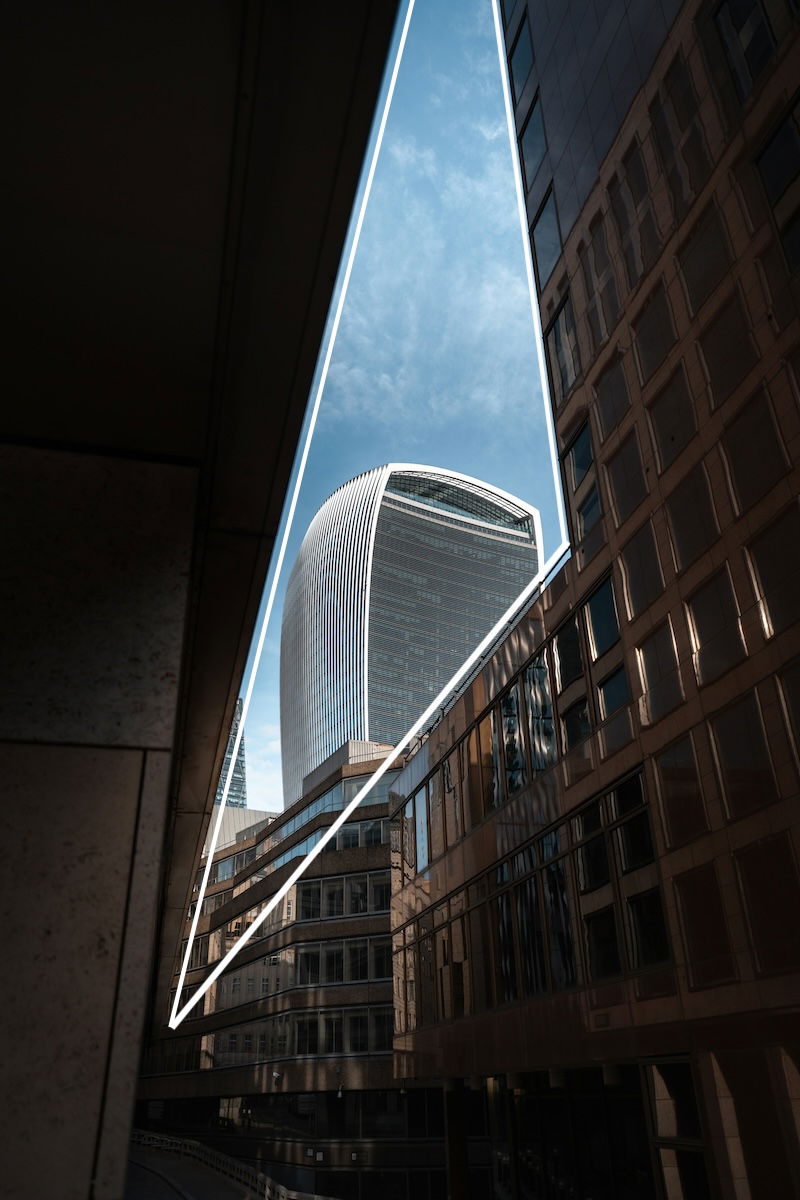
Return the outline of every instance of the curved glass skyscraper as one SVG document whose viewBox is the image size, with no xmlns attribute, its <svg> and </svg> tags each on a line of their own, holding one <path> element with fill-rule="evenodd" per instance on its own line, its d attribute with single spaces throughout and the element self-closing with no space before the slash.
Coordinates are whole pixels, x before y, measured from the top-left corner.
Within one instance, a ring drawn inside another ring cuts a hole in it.
<svg viewBox="0 0 800 1200">
<path fill-rule="evenodd" d="M 349 740 L 395 744 L 538 570 L 541 529 L 538 511 L 522 501 L 471 477 L 423 466 L 392 463 L 369 471 L 344 484 L 324 503 L 309 526 L 287 584 L 281 642 L 281 738 L 285 803 L 300 798 L 304 777 Z"/>
</svg>

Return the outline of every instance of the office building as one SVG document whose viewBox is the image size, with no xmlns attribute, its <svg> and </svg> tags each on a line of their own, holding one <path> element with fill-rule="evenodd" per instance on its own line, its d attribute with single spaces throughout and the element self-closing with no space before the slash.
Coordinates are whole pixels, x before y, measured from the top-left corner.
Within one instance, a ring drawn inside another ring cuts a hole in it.
<svg viewBox="0 0 800 1200">
<path fill-rule="evenodd" d="M 538 570 L 541 542 L 539 513 L 530 506 L 489 485 L 454 472 L 422 466 L 390 464 L 366 472 L 340 487 L 323 505 L 309 526 L 287 585 L 281 641 L 281 738 L 285 802 L 292 803 L 301 795 L 306 777 L 349 739 L 395 745 Z"/>
<path fill-rule="evenodd" d="M 242 730 L 226 801 L 227 806 L 238 808 L 247 808 L 247 798 L 245 748 L 245 736 Z M 237 700 L 219 782 L 215 797 L 215 804 L 221 803 L 225 784 L 233 755 L 233 748 L 240 725 L 242 713 L 242 699 Z"/>
<path fill-rule="evenodd" d="M 790 1 L 548 6 L 507 0 L 503 18 L 510 82 L 572 551 L 512 632 L 429 731 L 393 786 L 393 909 L 396 1074 L 444 1083 L 449 1196 L 728 1198 L 797 1195 L 800 1185 L 798 1125 L 800 953 L 798 868 L 800 739 L 800 468 L 798 15 Z M 480 1180 L 466 1163 L 477 1093 L 483 1096 L 492 1163 Z"/>
</svg>

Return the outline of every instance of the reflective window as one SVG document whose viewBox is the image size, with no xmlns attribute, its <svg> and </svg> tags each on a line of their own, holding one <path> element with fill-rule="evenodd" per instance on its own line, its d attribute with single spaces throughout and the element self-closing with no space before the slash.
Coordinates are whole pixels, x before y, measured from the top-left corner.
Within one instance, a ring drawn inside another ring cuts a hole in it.
<svg viewBox="0 0 800 1200">
<path fill-rule="evenodd" d="M 576 618 L 574 618 L 561 627 L 555 637 L 553 645 L 557 667 L 559 691 L 563 690 L 568 684 L 581 675 L 583 669 L 579 630 Z"/>
<path fill-rule="evenodd" d="M 719 530 L 711 498 L 709 485 L 703 464 L 699 462 L 675 488 L 666 501 L 665 508 L 668 519 L 675 563 L 678 570 L 685 569 L 713 544 L 719 536 Z"/>
<path fill-rule="evenodd" d="M 796 548 L 800 546 L 800 511 L 795 502 L 753 539 L 747 549 L 761 608 L 762 622 L 767 636 L 774 636 L 800 619 L 800 561 Z"/>
<path fill-rule="evenodd" d="M 595 384 L 595 395 L 600 426 L 603 439 L 615 428 L 630 406 L 630 402 L 621 358 L 617 357 L 612 360 Z"/>
<path fill-rule="evenodd" d="M 766 494 L 785 473 L 787 468 L 786 457 L 776 428 L 771 406 L 765 392 L 759 390 L 726 428 L 721 440 L 721 445 L 735 494 L 739 513 L 744 512 Z"/>
<path fill-rule="evenodd" d="M 738 293 L 734 292 L 700 336 L 699 342 L 709 381 L 714 406 L 718 405 L 730 395 L 756 364 L 759 357 L 750 333 L 748 320 Z"/>
<path fill-rule="evenodd" d="M 533 244 L 539 289 L 544 289 L 561 254 L 562 246 L 554 192 L 552 188 L 533 225 Z"/>
<path fill-rule="evenodd" d="M 669 189 L 675 218 L 680 221 L 686 213 L 692 200 L 701 190 L 709 175 L 711 166 L 693 84 L 685 61 L 680 53 L 673 60 L 667 72 L 662 86 L 650 105 L 650 115 L 655 142 Z"/>
<path fill-rule="evenodd" d="M 684 700 L 674 641 L 670 624 L 666 621 L 641 643 L 637 650 L 641 682 L 644 694 L 641 701 L 643 721 L 654 723 Z"/>
<path fill-rule="evenodd" d="M 516 914 L 521 954 L 522 984 L 525 995 L 538 994 L 546 989 L 547 984 L 546 977 L 543 920 L 540 903 L 537 878 L 531 877 L 520 884 L 515 890 Z"/>
<path fill-rule="evenodd" d="M 656 756 L 655 762 L 668 843 L 672 845 L 681 845 L 702 835 L 708 829 L 699 775 L 691 735 L 687 735 Z"/>
<path fill-rule="evenodd" d="M 545 771 L 556 759 L 557 753 L 549 677 L 543 653 L 526 669 L 524 676 L 528 718 L 531 760 L 534 771 Z"/>
<path fill-rule="evenodd" d="M 578 378 L 581 369 L 574 315 L 571 300 L 568 295 L 545 336 L 552 382 L 554 391 L 553 396 L 556 406 L 561 404 Z"/>
<path fill-rule="evenodd" d="M 738 818 L 760 807 L 776 797 L 776 790 L 758 701 L 754 692 L 750 692 L 738 701 L 715 715 L 711 721 L 717 760 L 729 815 L 733 818 Z"/>
<path fill-rule="evenodd" d="M 506 791 L 509 796 L 521 788 L 527 783 L 527 775 L 523 737 L 523 732 L 520 716 L 519 685 L 515 684 L 501 699 L 499 705 L 503 739 L 506 782 Z"/>
<path fill-rule="evenodd" d="M 426 869 L 429 859 L 428 836 L 427 805 L 426 789 L 422 788 L 416 795 L 414 799 L 416 856 L 416 864 L 417 872 L 421 872 Z"/>
<path fill-rule="evenodd" d="M 774 41 L 772 33 L 759 0 L 724 0 L 716 12 L 716 25 L 740 99 L 745 99 L 764 71 L 774 52 Z"/>
<path fill-rule="evenodd" d="M 759 973 L 795 970 L 800 966 L 800 928 L 795 920 L 787 920 L 787 914 L 800 912 L 800 881 L 796 859 L 789 835 L 782 833 L 762 840 L 736 851 L 735 857 L 747 916 L 749 931 Z"/>
<path fill-rule="evenodd" d="M 694 409 L 683 369 L 679 367 L 649 406 L 650 422 L 661 471 L 666 469 L 691 440 L 697 430 Z"/>
<path fill-rule="evenodd" d="M 617 452 L 608 460 L 607 467 L 608 480 L 617 523 L 622 524 L 641 502 L 647 494 L 647 490 L 636 433 L 632 431 L 622 444 Z"/>
<path fill-rule="evenodd" d="M 578 539 L 583 539 L 597 524 L 602 514 L 599 491 L 595 484 L 589 491 L 577 510 Z"/>
<path fill-rule="evenodd" d="M 664 360 L 676 339 L 669 305 L 663 284 L 659 283 L 646 302 L 633 326 L 637 354 L 642 380 L 647 382 Z"/>
<path fill-rule="evenodd" d="M 537 96 L 531 112 L 520 137 L 520 147 L 524 178 L 527 189 L 531 187 L 546 150 L 546 143 L 542 116 L 541 105 Z"/>
<path fill-rule="evenodd" d="M 572 935 L 566 860 L 562 859 L 546 864 L 542 876 L 549 935 L 550 969 L 552 984 L 556 991 L 571 986 L 576 978 L 574 949 Z"/>
<path fill-rule="evenodd" d="M 619 624 L 612 580 L 609 576 L 590 597 L 586 605 L 593 661 L 597 659 L 619 640 Z"/>
<path fill-rule="evenodd" d="M 700 684 L 706 684 L 717 678 L 745 657 L 745 648 L 741 630 L 737 605 L 728 571 L 723 568 L 697 589 L 687 601 L 687 608 L 695 653 L 694 660 L 696 675 Z"/>
<path fill-rule="evenodd" d="M 625 154 L 622 166 L 610 182 L 608 191 L 609 201 L 622 247 L 628 283 L 631 288 L 635 286 L 646 267 L 654 261 L 660 247 L 660 240 L 651 209 L 647 176 L 639 145 L 635 140 Z"/>
<path fill-rule="evenodd" d="M 587 299 L 587 319 L 594 349 L 598 351 L 612 331 L 619 315 L 619 301 L 612 261 L 608 253 L 604 221 L 599 214 L 590 225 L 588 245 L 579 244 L 578 251 Z"/>
<path fill-rule="evenodd" d="M 532 41 L 527 16 L 523 21 L 510 55 L 510 70 L 514 101 L 518 101 L 533 66 L 534 56 Z"/>
<path fill-rule="evenodd" d="M 621 967 L 613 906 L 584 916 L 588 956 L 589 971 L 592 980 L 600 980 L 620 973 Z"/>
<path fill-rule="evenodd" d="M 571 445 L 567 455 L 570 477 L 573 489 L 577 489 L 593 462 L 593 456 L 590 431 L 588 423 L 581 428 Z"/>
<path fill-rule="evenodd" d="M 647 609 L 661 593 L 665 587 L 652 525 L 648 520 L 628 541 L 622 550 L 620 558 L 625 587 L 626 601 L 629 615 L 631 619 Z"/>
<path fill-rule="evenodd" d="M 442 790 L 440 772 L 436 771 L 428 781 L 428 795 L 430 838 L 430 851 L 431 859 L 435 861 L 445 850 L 445 837 Z"/>
<path fill-rule="evenodd" d="M 591 731 L 591 722 L 587 702 L 585 698 L 569 707 L 562 715 L 562 726 L 564 734 L 565 750 L 570 750 L 588 737 Z"/>
<path fill-rule="evenodd" d="M 692 312 L 696 312 L 729 272 L 731 261 L 726 232 L 721 214 L 716 205 L 711 204 L 700 218 L 678 254 L 678 261 Z"/>
<path fill-rule="evenodd" d="M 669 941 L 659 889 L 652 890 L 632 897 L 628 900 L 631 934 L 633 963 L 637 967 L 645 967 L 668 961 L 670 957 Z"/>
<path fill-rule="evenodd" d="M 600 699 L 601 715 L 605 719 L 630 702 L 630 693 L 624 668 L 620 667 L 599 684 L 598 689 Z"/>
</svg>

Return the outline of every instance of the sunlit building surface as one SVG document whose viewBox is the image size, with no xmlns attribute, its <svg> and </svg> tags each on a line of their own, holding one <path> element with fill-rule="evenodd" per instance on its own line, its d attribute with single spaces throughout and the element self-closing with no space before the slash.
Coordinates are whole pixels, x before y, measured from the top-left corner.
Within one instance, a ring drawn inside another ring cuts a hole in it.
<svg viewBox="0 0 800 1200">
<path fill-rule="evenodd" d="M 247 807 L 245 739 L 243 730 L 237 750 L 233 771 L 227 795 L 226 804 L 231 807 L 243 808 Z M 240 697 L 237 701 L 219 783 L 215 798 L 215 803 L 221 803 L 225 784 L 233 757 L 233 749 L 241 721 L 242 711 L 242 701 Z"/>
<path fill-rule="evenodd" d="M 573 552 L 517 626 L 434 726 L 393 785 L 393 935 L 396 1074 L 443 1085 L 449 1195 L 521 1200 L 571 1196 L 695 1200 L 798 1195 L 800 908 L 798 781 L 800 741 L 800 487 L 800 322 L 798 318 L 800 171 L 798 16 L 793 2 L 540 5 L 506 0 L 503 31 Z M 492 1158 L 483 1175 L 468 1163 L 477 1094 L 483 1098 Z"/>
<path fill-rule="evenodd" d="M 395 745 L 538 571 L 541 542 L 539 514 L 534 508 L 485 483 L 441 469 L 393 464 L 368 471 L 343 485 L 322 506 L 308 529 L 287 585 L 281 643 L 281 738 L 285 801 L 291 804 L 301 795 L 306 777 L 344 743 L 352 739 Z"/>
</svg>

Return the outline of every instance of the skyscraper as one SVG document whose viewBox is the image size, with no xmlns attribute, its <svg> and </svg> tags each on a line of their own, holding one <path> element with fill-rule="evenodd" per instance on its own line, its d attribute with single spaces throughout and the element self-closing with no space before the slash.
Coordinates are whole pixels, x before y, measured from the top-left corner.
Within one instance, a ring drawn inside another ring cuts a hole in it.
<svg viewBox="0 0 800 1200">
<path fill-rule="evenodd" d="M 407 464 L 391 464 L 370 470 L 340 487 L 321 507 L 306 533 L 287 587 L 281 643 L 281 732 L 285 801 L 290 804 L 301 795 L 304 777 L 350 739 L 395 744 L 538 570 L 541 542 L 539 511 L 522 501 L 485 483 L 447 470 Z"/>
<path fill-rule="evenodd" d="M 245 741 L 243 732 L 239 744 L 226 803 L 229 807 L 247 808 Z M 234 744 L 242 716 L 242 699 L 238 698 L 236 704 L 234 716 L 215 798 L 215 804 L 219 804 L 222 800 L 224 786 L 230 766 Z"/>
</svg>

